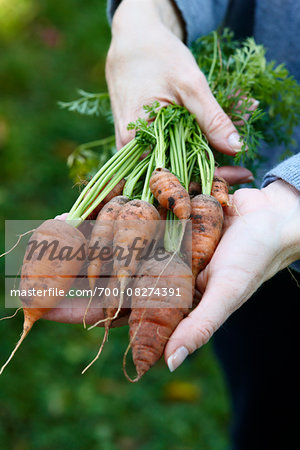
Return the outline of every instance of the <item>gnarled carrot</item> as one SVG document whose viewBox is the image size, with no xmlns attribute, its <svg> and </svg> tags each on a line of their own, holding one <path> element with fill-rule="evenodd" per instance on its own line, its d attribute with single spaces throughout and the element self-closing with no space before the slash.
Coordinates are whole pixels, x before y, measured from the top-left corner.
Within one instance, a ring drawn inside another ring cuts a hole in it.
<svg viewBox="0 0 300 450">
<path fill-rule="evenodd" d="M 139 264 L 149 245 L 155 240 L 158 229 L 159 214 L 156 208 L 148 202 L 140 200 L 132 200 L 122 207 L 114 224 L 114 232 L 113 249 L 114 257 L 113 272 L 118 282 L 118 288 L 120 293 L 117 305 L 113 305 L 111 309 L 106 309 L 105 313 L 106 319 L 96 322 L 90 329 L 98 325 L 102 322 L 106 322 L 106 327 L 109 328 L 112 320 L 115 319 L 122 306 L 125 290 L 131 280 L 135 275 Z"/>
<path fill-rule="evenodd" d="M 187 243 L 192 244 L 192 248 L 189 247 L 186 251 L 191 253 L 192 258 L 192 271 L 195 278 L 196 278 L 199 272 L 204 269 L 209 262 L 213 254 L 220 239 L 223 225 L 223 211 L 219 202 L 213 197 L 209 195 L 200 194 L 191 200 L 192 210 L 191 214 L 192 226 L 192 240 L 186 240 Z"/>
<path fill-rule="evenodd" d="M 89 262 L 88 271 L 89 284 L 91 289 L 93 290 L 97 279 L 104 270 L 108 268 L 104 274 L 109 275 L 112 270 L 112 260 L 109 256 L 112 251 L 114 235 L 114 224 L 119 214 L 122 207 L 129 201 L 128 197 L 122 196 L 118 196 L 111 199 L 102 209 L 98 214 L 96 221 L 94 225 L 90 241 L 90 248 L 97 246 L 97 257 Z M 101 252 L 105 251 L 105 262 L 101 257 Z"/>
<path fill-rule="evenodd" d="M 156 168 L 152 174 L 150 180 L 150 189 L 152 193 L 161 205 L 169 210 L 172 210 L 176 216 L 180 219 L 186 220 L 190 217 L 191 209 L 189 194 L 181 184 L 177 177 L 168 170 L 164 168 Z"/>
<path fill-rule="evenodd" d="M 220 204 L 224 207 L 229 205 L 229 203 L 228 184 L 226 180 L 219 176 L 215 176 L 214 175 L 212 184 L 211 195 L 218 200 Z"/>
<path fill-rule="evenodd" d="M 148 202 L 136 199 L 126 203 L 121 210 L 115 223 L 114 236 L 114 251 L 117 252 L 114 261 L 114 271 L 120 280 L 125 277 L 130 277 L 135 274 L 139 263 L 139 257 L 141 253 L 141 247 L 145 251 L 147 247 L 156 236 L 158 229 L 158 221 L 160 221 L 160 216 L 156 208 Z M 128 258 L 124 257 L 128 254 Z M 135 246 L 139 248 L 134 249 Z M 123 257 L 120 256 L 122 252 Z"/>
<path fill-rule="evenodd" d="M 188 312 L 192 304 L 194 287 L 194 279 L 190 268 L 175 254 L 168 254 L 164 261 L 160 261 L 155 258 L 145 262 L 139 269 L 133 289 L 131 312 L 129 319 L 130 333 L 130 344 L 124 356 L 123 365 L 123 369 L 126 377 L 132 382 L 136 382 L 161 358 L 166 344 L 169 338 L 179 323 Z M 131 346 L 133 361 L 136 367 L 137 375 L 136 379 L 131 379 L 126 372 L 126 355 Z M 138 295 L 142 289 L 149 293 L 147 297 Z M 179 292 L 180 296 L 175 295 Z"/>
</svg>

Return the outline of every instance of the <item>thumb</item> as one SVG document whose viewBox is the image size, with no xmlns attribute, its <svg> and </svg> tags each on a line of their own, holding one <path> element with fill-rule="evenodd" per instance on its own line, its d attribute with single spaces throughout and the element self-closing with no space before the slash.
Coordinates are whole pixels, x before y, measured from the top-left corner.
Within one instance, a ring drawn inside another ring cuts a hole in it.
<svg viewBox="0 0 300 450">
<path fill-rule="evenodd" d="M 241 292 L 234 283 L 234 279 L 227 272 L 219 276 L 209 276 L 209 267 L 198 275 L 197 283 L 197 287 L 199 291 L 204 293 L 198 306 L 184 319 L 179 324 L 171 336 L 165 350 L 165 359 L 170 371 L 173 372 L 185 359 L 190 354 L 207 343 L 215 332 L 240 305 L 239 298 L 245 299 L 242 284 L 241 285 Z"/>
<path fill-rule="evenodd" d="M 194 80 L 190 85 L 190 88 L 181 92 L 181 100 L 183 104 L 189 111 L 195 115 L 201 129 L 205 134 L 210 144 L 217 150 L 226 154 L 233 155 L 242 149 L 242 142 L 236 128 L 228 116 L 223 110 L 211 92 L 204 74 L 200 70 L 197 74 L 193 76 Z"/>
<path fill-rule="evenodd" d="M 223 177 L 228 183 L 231 187 L 232 186 L 236 184 L 248 183 L 253 181 L 254 179 L 252 172 L 245 168 L 240 166 L 223 166 L 215 169 L 215 171 L 214 175 Z"/>
</svg>

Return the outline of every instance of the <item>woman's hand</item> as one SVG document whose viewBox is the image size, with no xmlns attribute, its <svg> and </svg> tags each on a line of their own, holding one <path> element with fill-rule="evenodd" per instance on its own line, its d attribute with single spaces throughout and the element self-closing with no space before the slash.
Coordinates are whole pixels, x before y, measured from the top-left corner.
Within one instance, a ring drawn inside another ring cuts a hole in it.
<svg viewBox="0 0 300 450">
<path fill-rule="evenodd" d="M 204 74 L 200 71 L 193 56 L 187 47 L 182 42 L 184 29 L 180 17 L 173 4 L 170 0 L 123 0 L 115 13 L 112 24 L 112 39 L 107 58 L 106 73 L 107 80 L 115 122 L 116 135 L 118 148 L 127 143 L 133 136 L 134 131 L 127 131 L 127 124 L 143 115 L 143 106 L 157 100 L 163 105 L 173 102 L 183 105 L 191 112 L 195 114 L 201 128 L 214 148 L 226 154 L 233 155 L 240 150 L 242 145 L 235 126 L 219 105 L 210 90 Z M 239 182 L 245 182 L 252 174 L 248 171 L 243 170 Z M 239 167 L 232 170 L 238 171 Z"/>
<path fill-rule="evenodd" d="M 188 355 L 209 341 L 213 334 L 226 320 L 237 309 L 267 280 L 296 260 L 300 258 L 300 193 L 282 180 L 277 180 L 262 190 L 252 189 L 239 189 L 232 197 L 232 206 L 226 208 L 225 225 L 224 233 L 218 246 L 208 266 L 199 275 L 196 282 L 197 289 L 203 295 L 199 304 L 178 326 L 168 342 L 165 352 L 165 358 L 171 371 L 175 370 Z"/>
<path fill-rule="evenodd" d="M 53 308 L 43 316 L 43 319 L 64 323 L 75 324 L 83 324 L 83 320 L 86 310 L 88 303 L 88 299 L 78 298 L 73 298 L 72 300 L 66 299 L 61 302 L 57 308 Z M 100 320 L 104 319 L 104 313 L 102 308 L 98 307 L 94 307 L 93 303 L 89 308 L 86 315 L 85 321 L 86 325 L 91 326 Z M 112 322 L 112 327 L 117 327 L 126 325 L 128 322 L 129 313 L 127 316 L 123 316 L 117 319 Z M 104 322 L 98 325 L 100 326 L 104 326 Z"/>
</svg>

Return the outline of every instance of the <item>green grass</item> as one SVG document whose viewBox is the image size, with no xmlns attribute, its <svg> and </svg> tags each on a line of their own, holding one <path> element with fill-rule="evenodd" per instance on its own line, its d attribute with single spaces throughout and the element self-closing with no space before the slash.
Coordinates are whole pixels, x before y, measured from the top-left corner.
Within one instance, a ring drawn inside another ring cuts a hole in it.
<svg viewBox="0 0 300 450">
<path fill-rule="evenodd" d="M 158 364 L 137 384 L 129 384 L 122 374 L 122 358 L 128 341 L 127 328 L 111 331 L 110 338 L 99 361 L 82 377 L 81 371 L 94 355 L 102 336 L 102 330 L 87 332 L 80 326 L 57 324 L 41 321 L 32 331 L 26 342 L 1 378 L 0 409 L 0 440 L 4 448 L 40 449 L 66 448 L 79 449 L 84 447 L 104 449 L 192 449 L 217 450 L 225 449 L 227 444 L 228 406 L 223 381 L 209 346 L 202 349 L 173 374 L 169 373 L 163 361 Z M 1 324 L 2 360 L 8 354 L 22 326 L 21 312 L 19 318 Z M 180 386 L 183 381 L 188 384 L 184 389 Z"/>
<path fill-rule="evenodd" d="M 0 446 L 11 450 L 60 449 L 97 449 L 186 450 L 198 448 L 202 450 L 224 450 L 228 443 L 227 430 L 229 418 L 229 406 L 223 379 L 209 345 L 192 356 L 175 373 L 170 374 L 162 360 L 137 384 L 129 384 L 122 374 L 122 359 L 128 340 L 128 329 L 112 330 L 100 360 L 83 377 L 80 372 L 93 357 L 101 340 L 102 331 L 98 329 L 86 333 L 81 326 L 64 325 L 41 321 L 35 327 L 0 379 Z M 4 231 L 4 219 L 47 219 L 69 209 L 77 195 L 77 187 L 73 188 L 66 164 L 66 158 L 78 144 L 112 134 L 111 126 L 101 119 L 86 118 L 60 110 L 56 101 L 74 99 L 78 87 L 91 91 L 105 90 L 104 67 L 111 32 L 106 21 L 104 0 L 79 1 L 21 0 L 22 7 L 16 8 L 7 0 L 2 0 L 0 12 L 0 80 L 1 92 L 0 115 L 0 152 L 1 184 L 0 189 L 1 231 Z M 22 312 L 15 319 L 0 322 L 0 361 L 5 360 L 19 336 L 22 326 Z M 4 293 L 4 261 L 0 260 L 2 291 Z M 11 312 L 2 308 L 0 312 L 1 318 Z"/>
</svg>

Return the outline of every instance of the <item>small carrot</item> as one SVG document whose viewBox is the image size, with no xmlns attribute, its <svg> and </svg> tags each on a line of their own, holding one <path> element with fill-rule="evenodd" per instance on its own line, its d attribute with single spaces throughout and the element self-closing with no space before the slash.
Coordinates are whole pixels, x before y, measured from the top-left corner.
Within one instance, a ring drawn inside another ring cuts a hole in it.
<svg viewBox="0 0 300 450">
<path fill-rule="evenodd" d="M 164 168 L 156 168 L 152 174 L 150 180 L 150 189 L 152 193 L 161 205 L 169 210 L 172 210 L 179 219 L 187 220 L 190 216 L 191 210 L 190 198 L 188 193 L 181 184 L 177 177 L 168 170 Z"/>
<path fill-rule="evenodd" d="M 126 288 L 131 280 L 135 275 L 142 256 L 156 236 L 158 229 L 158 221 L 160 221 L 160 217 L 156 208 L 148 202 L 136 199 L 127 203 L 121 208 L 114 225 L 113 253 L 114 257 L 113 272 L 118 282 L 117 286 L 120 293 L 117 308 L 114 303 L 111 309 L 105 311 L 106 319 L 96 322 L 90 329 L 98 325 L 102 322 L 106 322 L 106 328 L 109 328 L 112 320 L 116 319 L 123 303 L 124 295 Z"/>
<path fill-rule="evenodd" d="M 158 229 L 158 223 L 160 219 L 159 213 L 155 207 L 146 201 L 136 199 L 129 202 L 124 205 L 119 214 L 115 223 L 114 236 L 114 250 L 122 251 L 123 257 L 116 256 L 114 260 L 114 271 L 120 281 L 124 277 L 130 277 L 135 274 L 139 263 L 138 259 L 141 252 L 140 248 L 142 247 L 144 252 L 147 247 L 156 236 Z M 135 243 L 138 248 L 134 249 Z"/>
<path fill-rule="evenodd" d="M 97 253 L 89 263 L 87 271 L 90 289 L 91 289 L 93 293 L 97 279 L 99 279 L 100 275 L 109 277 L 113 269 L 113 262 L 112 257 L 114 230 L 114 222 L 125 203 L 129 201 L 128 197 L 122 196 L 118 196 L 111 199 L 99 212 L 94 226 L 92 232 L 89 244 L 90 249 L 97 248 Z M 92 294 L 86 308 L 83 320 L 84 327 L 86 327 L 85 319 L 93 298 Z"/>
<path fill-rule="evenodd" d="M 88 268 L 88 275 L 90 288 L 93 290 L 97 279 L 100 276 L 101 272 L 109 275 L 112 269 L 112 260 L 109 256 L 109 252 L 112 252 L 112 247 L 114 235 L 114 223 L 118 216 L 122 207 L 129 201 L 128 197 L 122 196 L 116 196 L 107 203 L 98 214 L 92 233 L 89 245 L 91 249 L 97 245 L 97 253 L 100 257 L 100 252 L 106 248 L 105 261 L 98 257 L 90 261 Z M 108 267 L 108 271 L 104 271 Z"/>
<path fill-rule="evenodd" d="M 131 311 L 129 319 L 130 333 L 130 343 L 124 355 L 123 364 L 123 370 L 125 375 L 129 381 L 134 382 L 138 381 L 162 356 L 165 346 L 169 338 L 179 323 L 189 311 L 189 309 L 192 305 L 194 280 L 191 270 L 180 258 L 177 254 L 168 254 L 166 259 L 162 261 L 157 258 L 146 261 L 139 269 L 133 288 Z M 131 379 L 126 372 L 126 356 L 131 346 L 133 361 L 136 367 L 137 375 L 136 379 Z M 142 290 L 150 294 L 146 297 L 138 294 Z M 175 287 L 177 292 L 180 292 L 180 296 L 176 296 Z"/>
<path fill-rule="evenodd" d="M 46 246 L 40 258 L 36 257 L 40 255 L 32 253 L 32 246 L 28 245 L 24 258 L 21 275 L 20 291 L 26 293 L 28 296 L 22 296 L 24 319 L 23 330 L 20 338 L 13 351 L 5 364 L 1 367 L 0 374 L 1 374 L 31 329 L 34 323 L 42 317 L 46 312 L 55 307 L 62 297 L 57 294 L 61 291 L 67 293 L 83 264 L 87 251 L 87 245 L 86 240 L 81 232 L 64 221 L 53 219 L 45 222 L 35 230 L 29 242 L 37 245 L 37 249 L 44 242 Z M 62 257 L 58 259 L 54 259 L 51 255 L 54 247 L 56 247 L 55 254 L 63 254 L 64 249 L 72 249 L 73 256 L 78 252 L 78 256 L 71 259 Z M 39 291 L 45 294 L 41 296 L 37 295 Z M 32 291 L 33 295 L 28 294 Z"/>
<path fill-rule="evenodd" d="M 214 175 L 212 184 L 211 195 L 218 200 L 220 204 L 224 207 L 229 205 L 228 184 L 226 180 L 219 176 L 215 176 Z"/>
<path fill-rule="evenodd" d="M 192 210 L 191 214 L 192 226 L 192 239 L 186 241 L 188 246 L 185 250 L 191 255 L 192 263 L 192 271 L 195 279 L 201 270 L 203 270 L 209 262 L 213 254 L 220 239 L 223 225 L 223 211 L 219 202 L 213 197 L 209 195 L 200 194 L 191 200 Z"/>
</svg>

